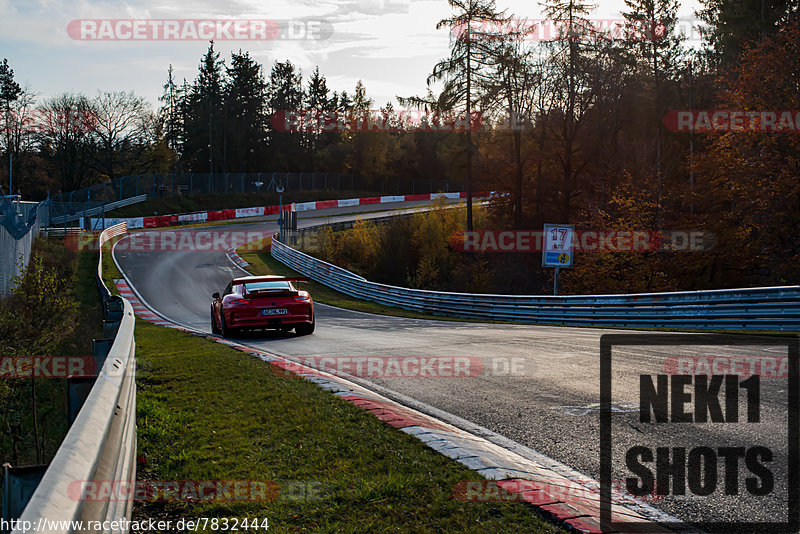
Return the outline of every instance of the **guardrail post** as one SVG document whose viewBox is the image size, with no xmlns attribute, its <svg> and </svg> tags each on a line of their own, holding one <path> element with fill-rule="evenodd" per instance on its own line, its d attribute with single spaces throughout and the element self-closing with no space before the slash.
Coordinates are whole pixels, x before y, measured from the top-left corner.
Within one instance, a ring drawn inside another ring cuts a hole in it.
<svg viewBox="0 0 800 534">
<path fill-rule="evenodd" d="M 96 377 L 68 377 L 67 382 L 67 409 L 68 425 L 71 427 L 89 395 L 96 381 Z"/>
<path fill-rule="evenodd" d="M 115 339 L 112 337 L 107 339 L 93 340 L 93 353 L 94 365 L 93 376 L 69 376 L 67 380 L 67 414 L 69 427 L 72 425 L 96 382 L 96 378 L 103 366 Z"/>
<path fill-rule="evenodd" d="M 95 360 L 95 371 L 99 372 L 105 362 L 107 356 L 114 342 L 114 338 L 110 338 L 106 339 L 93 339 L 93 357 Z"/>
<path fill-rule="evenodd" d="M 103 337 L 114 337 L 118 330 L 120 323 L 119 319 L 115 321 L 111 320 L 103 320 Z"/>
<path fill-rule="evenodd" d="M 2 467 L 3 471 L 2 476 L 3 483 L 2 502 L 2 518 L 7 525 L 13 520 L 18 519 L 41 481 L 47 468 L 48 464 L 17 467 L 13 467 L 6 462 Z M 10 533 L 11 529 L 2 529 L 2 534 Z"/>
</svg>

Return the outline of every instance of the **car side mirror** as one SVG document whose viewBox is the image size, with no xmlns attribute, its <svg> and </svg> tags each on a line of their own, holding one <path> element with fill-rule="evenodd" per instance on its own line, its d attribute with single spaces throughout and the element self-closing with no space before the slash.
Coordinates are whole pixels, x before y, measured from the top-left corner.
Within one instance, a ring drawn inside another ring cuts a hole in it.
<svg viewBox="0 0 800 534">
<path fill-rule="evenodd" d="M 219 292 L 215 292 L 212 294 L 212 298 L 215 299 L 219 299 L 220 297 L 220 296 Z"/>
</svg>

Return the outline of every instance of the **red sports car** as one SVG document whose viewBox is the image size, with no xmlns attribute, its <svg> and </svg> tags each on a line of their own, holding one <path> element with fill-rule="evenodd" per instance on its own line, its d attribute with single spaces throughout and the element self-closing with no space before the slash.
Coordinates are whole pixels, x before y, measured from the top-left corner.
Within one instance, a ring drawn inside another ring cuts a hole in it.
<svg viewBox="0 0 800 534">
<path fill-rule="evenodd" d="M 212 333 L 228 336 L 245 329 L 272 329 L 285 333 L 293 328 L 298 335 L 308 335 L 315 331 L 315 318 L 313 301 L 308 292 L 296 289 L 293 284 L 297 282 L 308 282 L 308 278 L 267 275 L 269 276 L 250 276 L 233 279 L 225 289 L 221 296 L 217 291 L 212 295 L 211 316 Z"/>
</svg>

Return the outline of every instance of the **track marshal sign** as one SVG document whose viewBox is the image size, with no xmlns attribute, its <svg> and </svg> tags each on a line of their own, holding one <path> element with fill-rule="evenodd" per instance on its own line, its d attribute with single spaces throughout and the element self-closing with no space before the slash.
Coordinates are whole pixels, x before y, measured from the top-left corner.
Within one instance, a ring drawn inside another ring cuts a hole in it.
<svg viewBox="0 0 800 534">
<path fill-rule="evenodd" d="M 573 249 L 574 225 L 544 224 L 543 228 L 544 232 L 544 238 L 542 258 L 542 267 L 571 267 L 573 260 Z"/>
</svg>

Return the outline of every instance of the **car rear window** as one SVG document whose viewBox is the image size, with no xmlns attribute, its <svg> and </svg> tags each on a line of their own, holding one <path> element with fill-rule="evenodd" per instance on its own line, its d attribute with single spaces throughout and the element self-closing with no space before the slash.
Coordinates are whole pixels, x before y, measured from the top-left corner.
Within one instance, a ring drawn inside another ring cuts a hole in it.
<svg viewBox="0 0 800 534">
<path fill-rule="evenodd" d="M 245 286 L 246 291 L 249 292 L 264 290 L 277 289 L 281 289 L 285 290 L 292 289 L 288 281 L 276 281 L 274 282 L 260 282 L 246 283 Z"/>
</svg>

